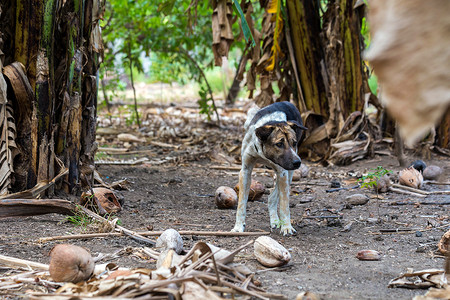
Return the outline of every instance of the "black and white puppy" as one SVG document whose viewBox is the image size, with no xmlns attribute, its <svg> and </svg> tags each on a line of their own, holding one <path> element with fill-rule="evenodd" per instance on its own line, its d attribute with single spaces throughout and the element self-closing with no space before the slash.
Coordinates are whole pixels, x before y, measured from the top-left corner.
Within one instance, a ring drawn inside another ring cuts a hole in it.
<svg viewBox="0 0 450 300">
<path fill-rule="evenodd" d="M 273 169 L 276 174 L 276 180 L 275 187 L 268 199 L 268 205 L 271 228 L 278 227 L 283 235 L 295 233 L 295 229 L 291 226 L 289 204 L 290 186 L 294 170 L 300 167 L 301 160 L 297 153 L 298 144 L 302 138 L 302 132 L 307 129 L 303 126 L 300 114 L 296 107 L 288 102 L 278 102 L 261 109 L 251 109 L 248 113 L 247 120 L 244 126 L 246 131 L 241 147 L 242 167 L 239 176 L 239 200 L 236 217 L 236 222 L 232 232 L 244 232 L 245 226 L 246 210 L 250 187 L 252 170 L 256 163 L 261 163 Z"/>
</svg>

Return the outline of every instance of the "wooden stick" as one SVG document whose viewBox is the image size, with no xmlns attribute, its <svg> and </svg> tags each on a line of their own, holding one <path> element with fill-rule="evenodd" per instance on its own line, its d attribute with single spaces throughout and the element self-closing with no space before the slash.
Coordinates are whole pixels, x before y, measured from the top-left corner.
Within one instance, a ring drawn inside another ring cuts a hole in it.
<svg viewBox="0 0 450 300">
<path fill-rule="evenodd" d="M 210 236 L 222 236 L 227 237 L 246 236 L 250 236 L 269 235 L 270 232 L 233 232 L 211 231 L 212 232 L 204 231 L 179 231 L 180 235 L 187 235 Z M 40 238 L 39 242 L 43 243 L 56 240 L 82 239 L 99 238 L 110 237 L 123 236 L 123 234 L 119 232 L 110 232 L 108 233 L 103 233 L 81 234 L 73 235 L 57 236 Z M 143 236 L 160 236 L 164 231 L 148 231 L 146 232 L 134 232 L 137 234 Z"/>
<path fill-rule="evenodd" d="M 49 265 L 43 264 L 36 262 L 16 258 L 2 255 L 0 255 L 0 263 L 11 267 L 20 267 L 31 268 L 41 270 L 45 270 L 45 271 L 49 269 Z"/>
<path fill-rule="evenodd" d="M 423 182 L 428 184 L 443 185 L 450 185 L 450 182 L 446 181 L 448 182 L 431 181 L 427 180 L 426 180 Z"/>
<path fill-rule="evenodd" d="M 133 231 L 127 229 L 123 227 L 116 224 L 115 223 L 115 227 L 120 230 L 123 234 L 127 235 L 136 240 L 140 242 L 143 242 L 149 244 L 154 245 L 157 243 L 156 242 L 145 237 Z M 108 220 L 95 213 L 88 209 L 84 207 L 80 207 L 85 213 L 94 218 L 102 222 L 106 222 L 111 223 Z"/>
<path fill-rule="evenodd" d="M 406 194 L 418 197 L 422 197 L 423 198 L 428 196 L 426 195 L 420 194 L 413 192 L 401 189 L 393 188 L 395 187 L 390 187 L 389 190 L 395 192 L 399 193 Z"/>
<path fill-rule="evenodd" d="M 402 189 L 416 193 L 424 195 L 428 195 L 430 194 L 429 192 L 418 189 L 403 185 L 393 183 L 392 186 L 393 187 Z"/>
<path fill-rule="evenodd" d="M 76 209 L 76 205 L 72 202 L 62 199 L 0 199 L 0 219 L 4 217 L 32 216 L 53 213 L 57 213 L 69 215 L 72 215 Z"/>
</svg>

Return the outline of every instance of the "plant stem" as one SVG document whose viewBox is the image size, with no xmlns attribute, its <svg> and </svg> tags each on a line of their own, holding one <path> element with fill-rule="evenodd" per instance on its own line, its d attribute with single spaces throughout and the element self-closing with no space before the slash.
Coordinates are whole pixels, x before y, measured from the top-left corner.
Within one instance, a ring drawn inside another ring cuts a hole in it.
<svg viewBox="0 0 450 300">
<path fill-rule="evenodd" d="M 199 70 L 201 76 L 204 80 L 207 86 L 208 91 L 210 95 L 210 98 L 212 102 L 213 108 L 217 118 L 218 125 L 220 126 L 220 119 L 215 102 L 213 96 L 212 90 L 206 77 L 206 76 L 203 71 L 197 63 L 189 54 L 186 50 L 180 47 L 180 53 L 184 55 L 195 67 L 195 68 Z"/>
<path fill-rule="evenodd" d="M 137 123 L 139 128 L 141 127 L 140 122 L 138 111 L 138 107 L 137 103 L 136 92 L 134 84 L 133 72 L 132 65 L 131 45 L 131 41 L 130 41 L 128 49 L 128 53 L 130 72 L 130 77 L 131 85 L 133 90 L 134 98 L 134 107 L 136 118 Z"/>
</svg>

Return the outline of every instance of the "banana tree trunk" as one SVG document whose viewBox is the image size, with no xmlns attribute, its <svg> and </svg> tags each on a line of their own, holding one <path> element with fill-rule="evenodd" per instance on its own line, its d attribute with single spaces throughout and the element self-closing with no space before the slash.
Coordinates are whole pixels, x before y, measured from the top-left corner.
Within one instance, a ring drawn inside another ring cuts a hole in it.
<svg viewBox="0 0 450 300">
<path fill-rule="evenodd" d="M 20 155 L 14 159 L 14 183 L 9 189 L 14 192 L 20 191 L 51 180 L 65 169 L 69 170 L 67 177 L 56 187 L 72 194 L 80 189 L 81 179 L 92 181 L 94 154 L 96 149 L 95 136 L 96 107 L 97 103 L 97 72 L 99 65 L 99 58 L 103 50 L 101 42 L 100 28 L 98 23 L 102 13 L 102 5 L 100 0 L 22 0 L 12 1 L 0 0 L 0 29 L 5 38 L 0 48 L 5 54 L 3 61 L 7 64 L 3 70 L 8 83 L 8 99 L 13 105 L 17 131 L 16 139 Z M 9 52 L 8 46 L 14 46 L 15 52 Z M 14 35 L 7 34 L 15 31 Z"/>
</svg>

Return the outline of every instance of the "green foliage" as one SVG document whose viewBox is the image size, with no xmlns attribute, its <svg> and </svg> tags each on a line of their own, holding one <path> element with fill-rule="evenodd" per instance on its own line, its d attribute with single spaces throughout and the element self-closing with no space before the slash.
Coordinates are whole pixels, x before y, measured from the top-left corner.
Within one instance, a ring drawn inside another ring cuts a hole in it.
<svg viewBox="0 0 450 300">
<path fill-rule="evenodd" d="M 204 85 L 200 86 L 199 94 L 200 98 L 197 102 L 199 105 L 201 115 L 202 114 L 206 115 L 209 122 L 211 120 L 211 116 L 214 112 L 214 108 L 213 104 L 212 99 L 207 89 Z"/>
<path fill-rule="evenodd" d="M 246 19 L 244 14 L 242 10 L 238 1 L 237 0 L 233 0 L 233 6 L 232 4 L 233 9 L 237 15 L 239 15 L 241 21 L 243 34 L 245 39 L 247 43 L 251 40 L 251 45 L 253 48 L 256 44 Z"/>
<path fill-rule="evenodd" d="M 85 228 L 95 222 L 95 220 L 84 212 L 81 208 L 81 206 L 77 205 L 77 209 L 76 210 L 72 216 L 68 216 L 63 220 L 65 221 L 74 224 L 75 226 Z"/>
<path fill-rule="evenodd" d="M 357 181 L 361 183 L 361 188 L 372 188 L 376 186 L 377 186 L 377 180 L 378 180 L 383 176 L 393 172 L 390 170 L 388 170 L 381 166 L 376 167 L 378 168 L 372 169 L 370 169 L 374 172 L 369 172 L 367 175 L 363 176 Z"/>
<path fill-rule="evenodd" d="M 200 82 L 200 74 L 198 68 L 192 63 L 192 59 L 203 68 L 211 68 L 213 59 L 211 48 L 212 35 L 211 28 L 211 9 L 207 1 L 200 1 L 197 7 L 196 27 L 192 26 L 192 21 L 188 16 L 189 1 L 163 0 L 150 1 L 146 0 L 129 1 L 125 0 L 108 1 L 105 17 L 101 24 L 104 28 L 103 35 L 106 48 L 104 62 L 102 66 L 104 77 L 109 79 L 108 90 L 114 90 L 114 84 L 121 82 L 118 78 L 127 73 L 128 65 L 131 59 L 134 68 L 138 73 L 145 74 L 148 80 L 168 83 L 175 81 L 184 83 L 192 79 Z M 114 77 L 114 81 L 109 80 Z M 188 58 L 187 54 L 193 59 Z"/>
</svg>

